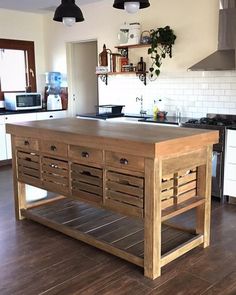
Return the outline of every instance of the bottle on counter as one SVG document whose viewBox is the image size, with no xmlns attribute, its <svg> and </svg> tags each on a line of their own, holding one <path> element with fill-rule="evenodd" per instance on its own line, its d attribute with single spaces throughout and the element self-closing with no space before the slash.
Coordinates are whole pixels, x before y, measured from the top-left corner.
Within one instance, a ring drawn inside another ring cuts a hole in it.
<svg viewBox="0 0 236 295">
<path fill-rule="evenodd" d="M 103 51 L 99 54 L 99 65 L 102 66 L 108 66 L 108 59 L 106 46 L 104 43 L 103 47 Z"/>
<path fill-rule="evenodd" d="M 156 99 L 155 101 L 154 99 L 153 110 L 153 115 L 154 119 L 157 119 L 159 110 L 157 103 Z"/>
<path fill-rule="evenodd" d="M 146 64 L 143 60 L 143 57 L 140 57 L 140 60 L 137 65 L 137 72 L 145 72 L 146 70 Z"/>
</svg>

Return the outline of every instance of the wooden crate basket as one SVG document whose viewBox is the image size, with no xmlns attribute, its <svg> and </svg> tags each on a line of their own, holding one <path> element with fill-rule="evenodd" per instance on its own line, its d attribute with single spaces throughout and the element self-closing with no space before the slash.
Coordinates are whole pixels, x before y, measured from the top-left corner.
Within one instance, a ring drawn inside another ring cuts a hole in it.
<svg viewBox="0 0 236 295">
<path fill-rule="evenodd" d="M 43 183 L 48 190 L 54 192 L 58 192 L 66 194 L 69 194 L 69 166 L 67 161 L 59 160 L 54 158 L 48 157 L 43 157 L 42 160 L 42 173 Z"/>
<path fill-rule="evenodd" d="M 162 221 L 166 220 L 188 210 L 197 206 L 204 202 L 204 199 L 197 196 L 197 169 L 195 166 L 194 168 L 182 170 L 176 173 L 164 176 L 162 179 L 161 200 L 162 202 Z"/>
<path fill-rule="evenodd" d="M 105 205 L 110 208 L 118 212 L 142 218 L 144 214 L 143 215 L 144 207 L 144 178 L 142 177 L 131 176 L 131 175 L 120 173 L 113 171 L 107 171 L 106 176 L 106 188 Z"/>
<path fill-rule="evenodd" d="M 101 168 L 97 168 L 85 165 L 78 164 L 72 163 L 71 166 L 71 180 L 72 192 L 72 196 L 79 197 L 80 199 L 84 199 L 87 201 L 98 203 L 102 202 L 103 190 L 103 171 Z"/>
<path fill-rule="evenodd" d="M 40 159 L 39 155 L 32 152 L 21 151 L 17 151 L 18 174 L 18 177 L 19 181 L 29 184 L 34 185 L 39 185 L 41 181 L 40 166 Z"/>
</svg>

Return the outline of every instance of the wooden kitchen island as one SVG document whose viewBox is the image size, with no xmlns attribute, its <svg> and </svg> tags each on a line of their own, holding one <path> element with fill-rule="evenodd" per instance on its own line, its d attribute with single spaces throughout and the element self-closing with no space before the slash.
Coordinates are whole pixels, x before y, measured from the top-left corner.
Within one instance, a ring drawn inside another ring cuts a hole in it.
<svg viewBox="0 0 236 295">
<path fill-rule="evenodd" d="M 11 134 L 13 155 L 13 169 L 16 219 L 28 218 L 117 256 L 144 268 L 144 275 L 152 279 L 160 277 L 162 267 L 181 255 L 200 245 L 204 247 L 209 246 L 210 232 L 211 163 L 212 159 L 212 145 L 218 142 L 218 132 L 206 130 L 130 124 L 69 118 L 12 124 L 7 124 L 7 132 Z M 53 197 L 31 203 L 26 202 L 25 191 L 25 183 L 57 194 Z M 196 221 L 194 229 L 185 228 L 176 222 L 177 217 L 194 208 Z M 184 233 L 175 241 L 166 239 L 168 231 Z"/>
</svg>

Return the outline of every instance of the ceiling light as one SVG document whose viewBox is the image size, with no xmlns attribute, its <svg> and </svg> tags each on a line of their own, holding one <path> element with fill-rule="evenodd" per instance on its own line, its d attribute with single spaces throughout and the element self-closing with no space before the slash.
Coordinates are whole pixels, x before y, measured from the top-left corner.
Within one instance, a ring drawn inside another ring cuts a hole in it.
<svg viewBox="0 0 236 295">
<path fill-rule="evenodd" d="M 55 21 L 62 22 L 67 26 L 71 26 L 76 22 L 80 22 L 84 21 L 84 18 L 81 9 L 75 4 L 75 0 L 61 0 L 61 5 L 58 6 L 54 14 L 53 20 Z"/>
<path fill-rule="evenodd" d="M 115 8 L 120 9 L 124 9 L 129 13 L 135 13 L 140 9 L 146 8 L 150 6 L 149 0 L 141 0 L 137 1 L 129 0 L 115 0 L 113 6 Z"/>
</svg>

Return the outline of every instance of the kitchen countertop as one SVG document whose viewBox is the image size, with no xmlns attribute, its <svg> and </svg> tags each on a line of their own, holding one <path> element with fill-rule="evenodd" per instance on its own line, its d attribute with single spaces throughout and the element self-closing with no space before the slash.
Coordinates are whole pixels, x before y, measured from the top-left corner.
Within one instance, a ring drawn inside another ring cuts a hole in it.
<svg viewBox="0 0 236 295">
<path fill-rule="evenodd" d="M 30 113 L 45 112 L 63 111 L 67 111 L 65 110 L 52 110 L 40 109 L 32 110 L 16 111 L 11 111 L 7 110 L 4 108 L 0 108 L 0 115 L 13 115 L 17 114 Z"/>
<path fill-rule="evenodd" d="M 167 124 L 179 125 L 186 122 L 191 118 L 187 117 L 184 117 L 178 118 L 174 116 L 167 116 L 162 118 L 160 117 L 156 118 L 152 117 L 140 119 L 137 121 L 142 122 L 158 123 Z"/>
<path fill-rule="evenodd" d="M 178 118 L 174 116 L 169 116 L 161 118 L 162 117 L 154 118 L 154 117 L 149 115 L 145 115 L 141 116 L 142 115 L 138 114 L 127 113 L 119 115 L 115 115 L 107 117 L 106 114 L 102 115 L 98 115 L 95 113 L 89 113 L 85 114 L 82 114 L 76 115 L 82 118 L 93 118 L 105 120 L 111 118 L 127 117 L 128 118 L 137 118 L 137 121 L 140 122 L 160 123 L 167 124 L 180 125 L 192 118 L 188 117 L 184 117 Z"/>
</svg>

